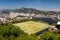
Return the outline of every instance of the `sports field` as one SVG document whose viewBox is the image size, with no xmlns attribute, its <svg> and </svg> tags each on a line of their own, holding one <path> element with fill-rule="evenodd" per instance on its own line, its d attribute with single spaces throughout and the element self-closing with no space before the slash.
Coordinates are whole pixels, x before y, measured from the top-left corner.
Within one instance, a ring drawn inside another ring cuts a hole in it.
<svg viewBox="0 0 60 40">
<path fill-rule="evenodd" d="M 39 23 L 41 22 L 30 21 L 26 21 L 28 22 L 17 23 L 13 24 L 13 25 L 18 27 L 25 32 L 29 34 L 35 33 L 39 31 L 44 30 L 44 29 L 49 27 L 50 26 L 46 23 L 41 23 L 43 22 Z"/>
</svg>

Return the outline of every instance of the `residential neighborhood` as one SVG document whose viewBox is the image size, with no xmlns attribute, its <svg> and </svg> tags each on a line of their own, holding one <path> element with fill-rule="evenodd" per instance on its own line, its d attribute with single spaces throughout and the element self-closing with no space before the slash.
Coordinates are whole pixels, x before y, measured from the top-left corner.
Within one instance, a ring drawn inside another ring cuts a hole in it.
<svg viewBox="0 0 60 40">
<path fill-rule="evenodd" d="M 11 12 L 8 14 L 0 14 L 0 21 L 2 22 L 6 21 L 5 22 L 9 20 L 7 18 L 20 20 L 22 19 L 26 19 L 27 17 L 27 19 L 32 18 L 36 18 L 34 17 L 39 18 L 49 18 L 56 19 L 60 19 L 60 14 L 56 15 L 57 14 L 51 15 L 46 15 L 42 14 L 30 13 L 32 14 L 28 13 L 21 13 L 15 12 Z"/>
</svg>

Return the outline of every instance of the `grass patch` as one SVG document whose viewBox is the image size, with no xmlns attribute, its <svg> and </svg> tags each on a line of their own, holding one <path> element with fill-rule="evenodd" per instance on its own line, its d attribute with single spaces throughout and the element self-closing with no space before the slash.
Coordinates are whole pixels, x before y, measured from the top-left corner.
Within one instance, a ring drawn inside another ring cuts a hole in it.
<svg viewBox="0 0 60 40">
<path fill-rule="evenodd" d="M 49 27 L 49 24 L 48 24 L 44 22 L 45 23 L 38 21 L 40 22 L 34 21 L 27 21 L 25 22 L 17 23 L 13 24 L 13 25 L 18 27 L 25 32 L 29 34 L 35 33 L 39 31 L 44 30 L 44 29 Z"/>
</svg>

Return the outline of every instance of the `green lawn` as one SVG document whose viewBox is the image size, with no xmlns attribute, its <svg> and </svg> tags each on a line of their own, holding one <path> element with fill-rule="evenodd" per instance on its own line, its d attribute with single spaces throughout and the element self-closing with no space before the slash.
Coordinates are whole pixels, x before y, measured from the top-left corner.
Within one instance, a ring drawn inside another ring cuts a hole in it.
<svg viewBox="0 0 60 40">
<path fill-rule="evenodd" d="M 44 30 L 44 29 L 49 27 L 49 24 L 40 22 L 30 21 L 28 21 L 26 22 L 17 23 L 13 24 L 13 25 L 18 27 L 25 32 L 29 34 L 35 33 L 39 31 Z"/>
</svg>

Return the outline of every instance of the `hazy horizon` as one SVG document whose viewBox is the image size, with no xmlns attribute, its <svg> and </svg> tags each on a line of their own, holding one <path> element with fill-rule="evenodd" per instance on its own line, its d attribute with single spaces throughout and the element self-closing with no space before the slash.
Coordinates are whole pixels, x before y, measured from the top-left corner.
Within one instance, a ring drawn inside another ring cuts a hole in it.
<svg viewBox="0 0 60 40">
<path fill-rule="evenodd" d="M 52 11 L 50 10 L 55 11 L 60 11 L 60 0 L 0 0 L 0 9 L 16 9 L 21 8 L 21 7 L 32 8 L 40 10 L 47 10 Z"/>
</svg>

